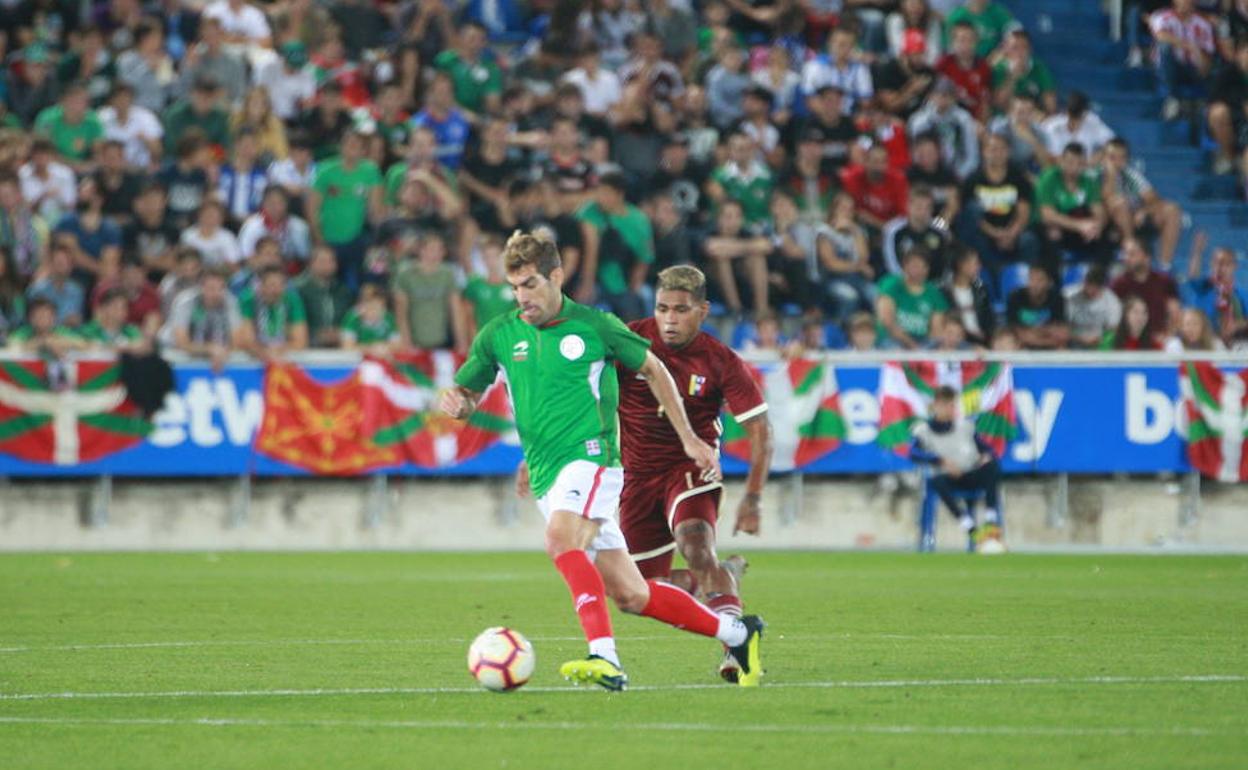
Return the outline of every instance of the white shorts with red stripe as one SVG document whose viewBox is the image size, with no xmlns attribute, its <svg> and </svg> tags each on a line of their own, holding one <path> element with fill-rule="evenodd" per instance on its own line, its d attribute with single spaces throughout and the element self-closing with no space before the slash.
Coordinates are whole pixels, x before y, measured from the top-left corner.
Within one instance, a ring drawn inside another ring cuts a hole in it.
<svg viewBox="0 0 1248 770">
<path fill-rule="evenodd" d="M 568 511 L 596 521 L 599 526 L 598 533 L 587 549 L 591 552 L 626 548 L 626 543 L 618 522 L 619 499 L 623 486 L 624 470 L 619 467 L 603 467 L 586 460 L 576 460 L 563 467 L 554 484 L 537 502 L 543 517 L 548 521 L 554 511 Z"/>
</svg>

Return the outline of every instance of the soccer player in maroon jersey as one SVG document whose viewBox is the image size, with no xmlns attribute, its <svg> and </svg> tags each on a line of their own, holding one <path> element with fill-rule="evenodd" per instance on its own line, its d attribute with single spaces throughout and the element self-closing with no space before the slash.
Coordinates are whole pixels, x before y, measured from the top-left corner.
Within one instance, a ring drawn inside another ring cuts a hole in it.
<svg viewBox="0 0 1248 770">
<path fill-rule="evenodd" d="M 646 384 L 629 372 L 620 372 L 621 450 L 626 475 L 620 501 L 620 522 L 630 553 L 646 579 L 668 579 L 706 597 L 707 606 L 719 613 L 740 616 L 742 609 L 736 573 L 717 557 L 715 531 L 722 488 L 719 479 L 703 482 L 698 469 L 683 453 L 678 438 Z M 751 455 L 745 495 L 738 506 L 734 532 L 759 533 L 759 500 L 770 467 L 771 433 L 765 401 L 755 380 L 736 353 L 700 329 L 708 313 L 705 275 L 692 266 L 673 266 L 657 276 L 655 316 L 631 323 L 629 328 L 651 342 L 651 350 L 669 369 L 681 394 L 690 423 L 698 437 L 716 447 L 721 431 L 719 416 L 725 407 L 747 432 Z M 728 681 L 736 682 L 740 674 L 734 658 L 726 654 L 719 673 Z M 672 559 L 678 549 L 690 569 L 673 574 Z"/>
</svg>

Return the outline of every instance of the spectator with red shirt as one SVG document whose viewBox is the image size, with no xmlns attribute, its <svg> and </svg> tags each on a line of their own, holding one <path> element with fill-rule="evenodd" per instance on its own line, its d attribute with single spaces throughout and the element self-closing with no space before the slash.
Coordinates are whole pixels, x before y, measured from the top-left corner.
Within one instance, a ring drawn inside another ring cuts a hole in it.
<svg viewBox="0 0 1248 770">
<path fill-rule="evenodd" d="M 1132 238 L 1123 241 L 1122 256 L 1125 271 L 1111 283 L 1111 288 L 1125 304 L 1128 297 L 1138 296 L 1146 303 L 1149 315 L 1149 331 L 1155 336 L 1168 336 L 1177 322 L 1179 310 L 1178 291 L 1174 279 L 1168 275 L 1152 269 L 1150 256 L 1140 241 Z"/>
<path fill-rule="evenodd" d="M 972 24 L 960 21 L 952 26 L 950 34 L 950 51 L 936 63 L 935 70 L 955 85 L 957 100 L 963 107 L 981 122 L 988 118 L 991 99 L 991 72 L 985 60 L 975 54 L 979 35 Z"/>
<path fill-rule="evenodd" d="M 136 259 L 127 259 L 122 262 L 120 273 L 116 278 L 101 280 L 94 288 L 91 295 L 91 306 L 94 312 L 113 290 L 119 290 L 128 302 L 125 321 L 138 327 L 149 338 L 155 334 L 162 324 L 160 292 L 147 279 L 146 269 L 142 263 Z"/>
<path fill-rule="evenodd" d="M 842 173 L 842 185 L 855 201 L 858 220 L 878 239 L 878 234 L 889 220 L 905 214 L 909 195 L 909 186 L 905 175 L 890 167 L 887 149 L 877 143 L 868 150 L 864 163 L 847 167 Z"/>
<path fill-rule="evenodd" d="M 1182 99 L 1197 98 L 1203 89 L 1205 80 L 1209 76 L 1216 52 L 1216 38 L 1212 23 L 1195 11 L 1195 0 L 1173 0 L 1172 8 L 1155 13 L 1150 19 L 1150 27 L 1157 44 L 1156 62 L 1165 100 L 1162 111 L 1162 119 L 1169 121 L 1179 116 Z"/>
</svg>

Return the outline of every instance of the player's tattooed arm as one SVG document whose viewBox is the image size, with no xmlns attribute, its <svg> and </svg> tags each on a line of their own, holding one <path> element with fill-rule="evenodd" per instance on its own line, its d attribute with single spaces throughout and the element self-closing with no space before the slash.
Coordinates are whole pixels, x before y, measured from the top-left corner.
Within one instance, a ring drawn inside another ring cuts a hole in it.
<svg viewBox="0 0 1248 770">
<path fill-rule="evenodd" d="M 651 352 L 647 352 L 645 361 L 638 370 L 646 379 L 651 391 L 681 440 L 684 451 L 703 470 L 702 477 L 704 481 L 717 481 L 721 476 L 718 456 L 716 450 L 698 437 L 691 426 L 681 398 L 671 375 L 664 364 Z"/>
<path fill-rule="evenodd" d="M 474 411 L 478 401 L 482 394 L 471 391 L 461 386 L 454 386 L 441 392 L 439 400 L 439 408 L 446 414 L 454 419 L 463 420 L 468 418 Z"/>
</svg>

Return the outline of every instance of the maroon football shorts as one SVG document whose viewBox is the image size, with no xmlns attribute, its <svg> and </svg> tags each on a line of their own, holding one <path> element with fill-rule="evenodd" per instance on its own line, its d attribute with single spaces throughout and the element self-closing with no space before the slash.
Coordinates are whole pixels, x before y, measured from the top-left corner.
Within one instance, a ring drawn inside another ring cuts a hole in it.
<svg viewBox="0 0 1248 770">
<path fill-rule="evenodd" d="M 626 472 L 623 490 L 620 499 L 620 524 L 631 555 L 645 579 L 670 577 L 672 560 L 676 545 L 673 533 L 681 522 L 688 520 L 702 520 L 715 528 L 723 484 L 702 482 L 699 477 L 701 472 L 695 465 L 686 464 L 660 474 L 636 475 Z"/>
</svg>

